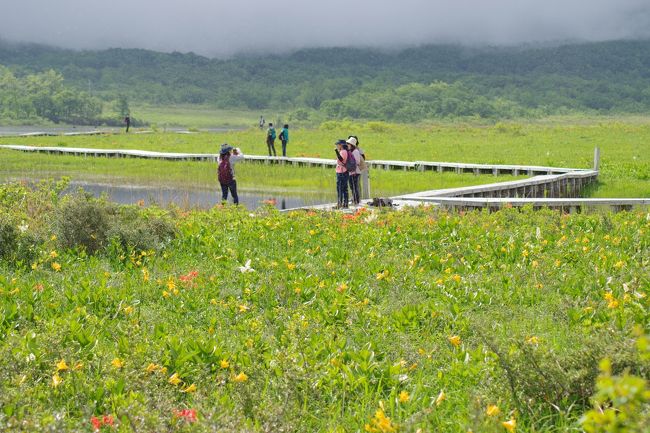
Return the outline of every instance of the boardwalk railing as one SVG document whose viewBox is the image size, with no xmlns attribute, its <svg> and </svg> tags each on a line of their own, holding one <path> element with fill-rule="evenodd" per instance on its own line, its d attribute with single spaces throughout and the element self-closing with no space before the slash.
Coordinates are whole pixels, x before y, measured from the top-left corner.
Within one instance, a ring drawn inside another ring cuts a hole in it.
<svg viewBox="0 0 650 433">
<path fill-rule="evenodd" d="M 511 197 L 534 198 L 555 197 L 578 197 L 584 187 L 597 179 L 598 172 L 591 170 L 581 170 L 562 174 L 537 176 L 527 179 L 456 188 L 426 191 L 393 197 L 394 199 L 409 200 L 426 200 L 433 197 Z"/>
<path fill-rule="evenodd" d="M 388 170 L 405 170 L 428 171 L 433 170 L 441 172 L 470 173 L 481 175 L 485 174 L 492 175 L 508 174 L 533 176 L 543 174 L 549 175 L 579 171 L 582 169 L 539 166 L 483 164 L 444 162 L 372 160 L 366 161 L 370 168 Z M 52 154 L 62 154 L 78 156 L 125 158 L 147 158 L 168 160 L 201 161 L 216 161 L 219 154 L 157 152 L 153 151 L 118 149 L 104 149 L 38 146 L 14 145 L 0 145 L 0 148 L 10 149 L 27 152 L 38 152 Z M 333 159 L 302 157 L 272 157 L 261 155 L 246 155 L 245 160 L 249 162 L 325 168 L 334 167 L 337 162 Z"/>
<path fill-rule="evenodd" d="M 417 200 L 421 204 L 435 204 L 447 208 L 463 210 L 469 210 L 486 208 L 490 210 L 497 210 L 506 207 L 520 207 L 529 206 L 534 209 L 547 208 L 559 209 L 567 212 L 606 207 L 616 211 L 627 210 L 640 206 L 650 206 L 650 199 L 642 198 L 616 198 L 612 199 L 608 198 L 505 198 L 453 197 L 424 197 Z"/>
</svg>

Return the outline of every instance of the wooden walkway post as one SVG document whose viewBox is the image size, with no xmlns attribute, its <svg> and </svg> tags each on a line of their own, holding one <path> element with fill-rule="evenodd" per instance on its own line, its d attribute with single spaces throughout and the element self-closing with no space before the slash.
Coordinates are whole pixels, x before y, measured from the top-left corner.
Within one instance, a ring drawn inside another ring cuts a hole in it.
<svg viewBox="0 0 650 433">
<path fill-rule="evenodd" d="M 599 148 L 600 147 L 595 147 L 594 154 L 594 165 L 593 170 L 595 171 L 599 171 L 600 150 Z"/>
<path fill-rule="evenodd" d="M 370 190 L 369 171 L 369 167 L 365 168 L 367 169 L 361 171 L 361 199 L 370 199 Z"/>
</svg>

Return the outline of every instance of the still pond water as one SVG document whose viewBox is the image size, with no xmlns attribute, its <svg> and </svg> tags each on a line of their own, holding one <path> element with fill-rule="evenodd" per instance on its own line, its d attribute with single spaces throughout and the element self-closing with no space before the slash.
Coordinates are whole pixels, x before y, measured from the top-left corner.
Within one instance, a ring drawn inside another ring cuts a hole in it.
<svg viewBox="0 0 650 433">
<path fill-rule="evenodd" d="M 183 208 L 193 208 L 208 209 L 221 202 L 221 191 L 204 189 L 153 187 L 134 185 L 117 185 L 83 182 L 71 182 L 65 193 L 74 192 L 81 188 L 96 197 L 105 194 L 109 200 L 122 204 L 132 204 L 143 203 L 148 206 L 153 204 L 163 207 L 173 204 Z M 286 209 L 319 204 L 330 203 L 337 199 L 323 195 L 307 195 L 295 196 L 284 194 L 280 192 L 254 192 L 238 191 L 240 204 L 251 210 L 270 203 L 279 209 Z M 232 197 L 229 196 L 229 203 L 232 203 Z"/>
</svg>

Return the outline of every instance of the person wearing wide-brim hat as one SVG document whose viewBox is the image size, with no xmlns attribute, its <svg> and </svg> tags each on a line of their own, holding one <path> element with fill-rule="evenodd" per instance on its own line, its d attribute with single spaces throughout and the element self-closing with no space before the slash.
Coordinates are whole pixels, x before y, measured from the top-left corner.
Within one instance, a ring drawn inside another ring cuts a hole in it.
<svg viewBox="0 0 650 433">
<path fill-rule="evenodd" d="M 218 178 L 222 191 L 222 201 L 227 202 L 229 190 L 232 195 L 234 204 L 237 205 L 239 202 L 237 192 L 237 183 L 235 177 L 235 172 L 234 165 L 235 163 L 244 159 L 244 155 L 239 148 L 234 148 L 226 143 L 221 145 L 219 157 L 218 174 Z"/>
</svg>

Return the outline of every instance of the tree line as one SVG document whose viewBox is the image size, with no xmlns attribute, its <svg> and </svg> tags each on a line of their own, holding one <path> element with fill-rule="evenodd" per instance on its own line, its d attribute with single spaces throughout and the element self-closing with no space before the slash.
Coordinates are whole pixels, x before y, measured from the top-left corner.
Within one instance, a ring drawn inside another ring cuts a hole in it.
<svg viewBox="0 0 650 433">
<path fill-rule="evenodd" d="M 101 117 L 101 104 L 127 97 L 131 101 L 159 104 L 209 104 L 218 108 L 259 110 L 276 109 L 293 112 L 293 118 L 342 118 L 375 119 L 407 122 L 449 117 L 507 118 L 570 113 L 650 113 L 650 41 L 614 41 L 609 42 L 547 46 L 493 47 L 473 48 L 451 45 L 431 45 L 395 51 L 348 48 L 306 49 L 283 55 L 251 55 L 222 59 L 212 59 L 191 53 L 163 53 L 139 49 L 113 49 L 98 51 L 74 51 L 35 45 L 0 43 L 1 82 L 0 91 L 4 116 L 38 115 L 58 122 Z M 13 94 L 30 101 L 18 104 Z M 46 85 L 28 85 L 36 80 Z M 17 87 L 29 91 L 15 93 Z M 4 100 L 15 101 L 5 107 Z"/>
</svg>

